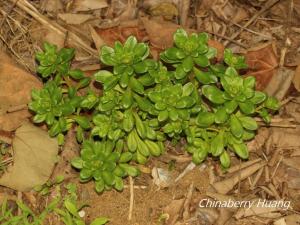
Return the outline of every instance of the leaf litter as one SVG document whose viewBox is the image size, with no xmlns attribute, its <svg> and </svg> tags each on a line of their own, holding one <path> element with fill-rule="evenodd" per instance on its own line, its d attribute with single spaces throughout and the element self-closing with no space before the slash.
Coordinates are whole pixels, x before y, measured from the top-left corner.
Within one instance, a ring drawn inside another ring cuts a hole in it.
<svg viewBox="0 0 300 225">
<path fill-rule="evenodd" d="M 162 50 L 172 44 L 172 33 L 181 25 L 193 30 L 210 32 L 214 40 L 209 44 L 221 52 L 225 45 L 232 47 L 236 52 L 245 54 L 249 67 L 245 74 L 254 75 L 258 80 L 257 88 L 263 90 L 267 88 L 268 92 L 277 96 L 284 101 L 290 96 L 293 98 L 284 104 L 277 119 L 272 122 L 270 127 L 262 127 L 254 140 L 248 143 L 251 153 L 249 162 L 242 162 L 235 158 L 231 169 L 226 173 L 212 160 L 207 162 L 208 166 L 201 170 L 197 167 L 190 170 L 175 184 L 158 190 L 149 174 L 145 173 L 135 180 L 134 193 L 133 221 L 139 224 L 154 224 L 158 221 L 170 224 L 198 224 L 200 219 L 206 224 L 263 224 L 272 223 L 282 225 L 296 224 L 299 220 L 298 215 L 292 213 L 300 211 L 299 191 L 300 181 L 298 164 L 300 144 L 299 139 L 300 106 L 299 93 L 299 68 L 294 72 L 299 62 L 299 41 L 296 27 L 299 26 L 299 1 L 294 1 L 292 6 L 289 1 L 253 0 L 246 2 L 216 0 L 212 1 L 176 1 L 96 1 L 92 0 L 76 1 L 49 1 L 37 1 L 33 4 L 23 0 L 16 6 L 9 1 L 0 6 L 1 38 L 1 49 L 6 51 L 25 68 L 35 71 L 33 49 L 39 49 L 43 41 L 57 42 L 61 46 L 75 47 L 79 53 L 76 57 L 79 63 L 95 66 L 96 49 L 105 43 L 111 45 L 117 40 L 124 41 L 129 35 L 136 35 L 139 41 L 149 41 L 152 57 L 157 57 Z M 5 101 L 1 103 L 0 128 L 15 134 L 13 142 L 15 146 L 19 130 L 24 128 L 20 126 L 29 115 L 26 106 L 29 100 L 29 93 L 32 87 L 40 87 L 40 82 L 31 75 L 3 60 L 2 65 L 10 70 L 5 76 L 1 75 L 0 79 L 10 79 L 11 85 L 4 84 L 0 91 Z M 85 194 L 81 197 L 87 199 L 92 207 L 85 212 L 92 218 L 99 215 L 99 211 L 111 217 L 112 224 L 127 224 L 127 215 L 129 208 L 129 189 L 125 189 L 123 193 L 107 192 L 100 196 L 94 194 L 91 185 L 78 184 Z M 275 208 L 266 209 L 253 208 L 249 211 L 220 209 L 206 209 L 197 207 L 202 198 L 243 200 L 265 198 L 273 200 L 279 197 L 283 199 L 292 200 L 292 211 L 285 211 Z M 57 165 L 54 174 L 63 173 L 67 176 L 73 173 L 65 162 L 78 153 L 78 148 L 72 145 L 72 136 L 70 133 L 69 147 L 65 146 L 61 154 L 62 159 Z M 189 162 L 172 160 L 165 162 L 159 159 L 150 163 L 149 168 L 158 168 L 164 171 L 173 168 L 172 172 L 176 178 L 187 168 Z M 49 154 L 46 172 L 41 174 L 35 174 L 29 177 L 39 177 L 35 182 L 41 184 L 49 178 L 56 159 L 52 158 L 58 153 L 53 147 L 53 153 Z M 43 23 L 43 28 L 48 35 L 35 35 L 31 32 L 24 32 L 24 28 L 30 30 L 39 23 Z M 13 167 L 18 168 L 20 157 L 26 157 L 25 151 L 16 150 Z M 34 186 L 28 183 L 24 186 L 14 183 L 9 186 L 18 190 L 27 190 Z M 175 152 L 177 159 L 186 158 L 182 151 Z M 288 34 L 292 44 L 288 46 L 285 39 Z M 209 175 L 215 179 L 211 186 L 208 179 Z M 40 137 L 28 137 L 41 141 Z M 25 106 L 23 110 L 18 111 L 18 107 Z M 35 154 L 44 154 L 44 149 Z M 38 127 L 39 134 L 45 132 Z M 195 187 L 190 191 L 192 182 Z M 218 60 L 223 59 L 220 53 Z M 29 151 L 38 151 L 25 148 Z M 264 8 L 264 13 L 259 13 Z M 31 8 L 36 7 L 36 11 Z"/>
</svg>

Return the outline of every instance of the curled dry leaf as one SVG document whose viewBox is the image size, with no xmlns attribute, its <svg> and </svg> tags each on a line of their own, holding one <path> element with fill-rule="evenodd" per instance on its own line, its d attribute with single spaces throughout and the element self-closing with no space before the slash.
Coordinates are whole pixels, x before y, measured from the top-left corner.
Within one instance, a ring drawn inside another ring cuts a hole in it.
<svg viewBox="0 0 300 225">
<path fill-rule="evenodd" d="M 19 127 L 25 119 L 31 116 L 31 115 L 27 109 L 27 104 L 31 98 L 31 90 L 34 88 L 41 88 L 41 82 L 36 78 L 22 69 L 15 65 L 11 59 L 5 54 L 0 52 L 0 62 L 1 60 L 0 69 L 0 130 L 12 131 Z"/>
<path fill-rule="evenodd" d="M 44 184 L 49 178 L 52 172 L 53 168 L 55 164 L 58 151 L 58 144 L 56 138 L 50 138 L 47 132 L 35 126 L 30 123 L 26 122 L 21 127 L 16 130 L 15 136 L 13 141 L 14 159 L 14 164 L 10 167 L 7 170 L 4 174 L 0 179 L 0 185 L 1 185 L 20 191 L 28 191 L 36 186 Z"/>
<path fill-rule="evenodd" d="M 276 53 L 274 44 L 272 43 L 268 43 L 264 44 L 248 50 L 245 56 L 249 69 L 247 74 L 255 77 L 257 81 L 256 86 L 257 90 L 262 90 L 266 87 L 273 76 L 275 72 L 275 69 L 278 65 L 278 61 Z"/>
</svg>

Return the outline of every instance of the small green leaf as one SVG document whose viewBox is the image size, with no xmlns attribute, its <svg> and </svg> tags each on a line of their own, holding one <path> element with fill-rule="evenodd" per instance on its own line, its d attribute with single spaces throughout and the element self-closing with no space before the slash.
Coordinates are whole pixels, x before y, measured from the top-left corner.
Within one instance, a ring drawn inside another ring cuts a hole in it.
<svg viewBox="0 0 300 225">
<path fill-rule="evenodd" d="M 140 118 L 137 113 L 132 114 L 134 115 L 136 127 L 137 133 L 138 133 L 140 137 L 144 139 L 146 136 L 146 129 L 144 124 Z"/>
<path fill-rule="evenodd" d="M 249 76 L 245 78 L 243 82 L 244 88 L 251 88 L 251 89 L 255 88 L 255 85 L 256 81 L 255 77 L 251 76 Z"/>
<path fill-rule="evenodd" d="M 79 218 L 78 211 L 78 210 L 75 204 L 68 199 L 67 198 L 64 202 L 64 205 L 65 207 L 71 214 L 77 218 Z"/>
<path fill-rule="evenodd" d="M 127 144 L 129 151 L 134 152 L 136 151 L 137 147 L 137 141 L 135 137 L 135 133 L 134 135 L 135 130 L 134 130 L 132 131 L 131 131 L 127 137 Z"/>
<path fill-rule="evenodd" d="M 132 158 L 132 153 L 128 152 L 123 152 L 125 153 L 122 153 L 119 159 L 120 164 L 121 163 L 125 163 L 129 162 Z"/>
<path fill-rule="evenodd" d="M 220 124 L 221 123 L 225 123 L 228 119 L 229 115 L 227 114 L 226 109 L 224 106 L 223 108 L 219 108 L 215 113 L 215 122 Z"/>
<path fill-rule="evenodd" d="M 98 179 L 100 180 L 95 181 L 95 188 L 96 192 L 100 193 L 104 191 L 105 185 L 104 181 L 102 179 Z"/>
<path fill-rule="evenodd" d="M 257 122 L 251 117 L 242 116 L 238 118 L 242 124 L 243 127 L 249 130 L 257 130 L 258 128 Z"/>
<path fill-rule="evenodd" d="M 187 34 L 185 30 L 183 29 L 179 29 L 174 33 L 173 38 L 174 42 L 176 46 L 180 48 L 184 48 L 185 45 L 187 40 L 188 35 Z"/>
<path fill-rule="evenodd" d="M 203 84 L 207 84 L 216 83 L 218 80 L 216 76 L 209 72 L 204 72 L 200 70 L 195 67 L 194 68 L 194 72 L 196 77 L 199 82 Z"/>
<path fill-rule="evenodd" d="M 71 165 L 77 169 L 82 169 L 84 164 L 84 162 L 81 158 L 77 157 L 78 158 L 74 158 L 71 162 Z"/>
<path fill-rule="evenodd" d="M 193 60 L 191 56 L 189 56 L 185 58 L 182 62 L 182 66 L 183 70 L 187 73 L 187 72 L 191 71 L 194 65 Z"/>
<path fill-rule="evenodd" d="M 133 77 L 131 77 L 129 83 L 129 87 L 130 85 L 131 89 L 140 94 L 143 94 L 144 92 L 144 87 L 138 80 Z"/>
<path fill-rule="evenodd" d="M 234 100 L 229 101 L 225 102 L 225 106 L 224 104 L 227 113 L 230 114 L 234 112 L 238 106 L 238 103 Z"/>
<path fill-rule="evenodd" d="M 254 104 L 250 101 L 246 101 L 244 102 L 239 102 L 239 106 L 242 112 L 246 114 L 246 115 L 251 114 L 255 112 L 255 108 Z"/>
<path fill-rule="evenodd" d="M 269 96 L 265 102 L 265 107 L 272 110 L 278 110 L 280 107 L 279 102 L 275 97 L 271 97 Z"/>
<path fill-rule="evenodd" d="M 90 122 L 88 118 L 84 116 L 75 116 L 74 118 L 77 123 L 84 129 L 86 129 L 90 128 Z"/>
<path fill-rule="evenodd" d="M 209 99 L 212 102 L 216 104 L 222 104 L 226 101 L 225 100 L 223 96 L 223 92 L 216 87 L 214 86 L 209 85 L 205 85 L 202 87 L 202 91 L 205 97 Z"/>
<path fill-rule="evenodd" d="M 182 78 L 186 77 L 187 74 L 184 69 L 182 64 L 180 64 L 176 67 L 175 74 L 175 78 L 178 79 L 184 79 Z"/>
<path fill-rule="evenodd" d="M 206 55 L 199 55 L 198 57 L 194 58 L 194 61 L 198 66 L 203 67 L 208 67 L 210 64 L 209 60 Z"/>
<path fill-rule="evenodd" d="M 168 119 L 169 115 L 169 112 L 166 110 L 162 110 L 164 111 L 160 111 L 158 115 L 158 121 L 162 122 Z"/>
<path fill-rule="evenodd" d="M 230 157 L 228 153 L 226 152 L 228 151 L 222 151 L 224 152 L 220 155 L 220 159 L 221 165 L 225 168 L 229 168 L 231 163 Z"/>
<path fill-rule="evenodd" d="M 215 120 L 215 116 L 214 113 L 208 112 L 200 112 L 197 117 L 196 121 L 197 125 L 201 126 L 202 127 L 208 127 L 213 124 Z"/>
<path fill-rule="evenodd" d="M 77 69 L 76 70 L 72 70 L 68 72 L 68 75 L 72 77 L 74 79 L 78 80 L 84 78 L 84 74 L 81 70 Z"/>
<path fill-rule="evenodd" d="M 240 158 L 244 159 L 248 159 L 249 155 L 248 149 L 246 144 L 242 143 L 240 144 L 233 144 L 233 148 L 235 152 Z"/>
<path fill-rule="evenodd" d="M 224 134 L 223 132 L 219 132 L 212 140 L 211 145 L 211 152 L 213 156 L 218 156 L 222 154 L 224 150 Z"/>
<path fill-rule="evenodd" d="M 240 138 L 242 137 L 244 129 L 243 128 L 241 123 L 238 118 L 234 115 L 231 115 L 230 120 L 230 128 L 231 132 L 235 137 Z"/>
<path fill-rule="evenodd" d="M 257 105 L 258 104 L 262 103 L 267 97 L 265 93 L 259 91 L 255 91 L 254 95 L 250 100 L 252 103 Z"/>
<path fill-rule="evenodd" d="M 97 218 L 89 225 L 103 225 L 109 222 L 109 219 L 104 217 L 99 217 L 101 218 Z"/>
</svg>

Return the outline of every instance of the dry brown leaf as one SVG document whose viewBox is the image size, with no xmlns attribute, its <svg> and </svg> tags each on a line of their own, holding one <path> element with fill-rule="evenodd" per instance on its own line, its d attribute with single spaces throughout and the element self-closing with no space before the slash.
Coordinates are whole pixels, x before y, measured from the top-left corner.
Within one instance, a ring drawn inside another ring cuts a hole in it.
<svg viewBox="0 0 300 225">
<path fill-rule="evenodd" d="M 100 53 L 100 51 L 101 47 L 106 44 L 105 42 L 96 31 L 92 26 L 89 26 L 90 32 L 95 45 L 95 46 Z"/>
<path fill-rule="evenodd" d="M 295 71 L 295 74 L 292 82 L 293 82 L 294 87 L 296 88 L 299 93 L 300 91 L 300 65 L 298 65 Z"/>
<path fill-rule="evenodd" d="M 34 88 L 41 88 L 42 86 L 41 82 L 36 78 L 32 75 L 26 72 L 22 69 L 16 66 L 10 58 L 5 54 L 0 52 L 0 59 L 1 63 L 0 68 L 0 130 L 10 131 L 14 130 L 21 125 L 25 118 L 27 118 L 31 116 L 27 109 L 27 104 L 31 98 L 31 90 Z"/>
<path fill-rule="evenodd" d="M 284 98 L 288 91 L 291 85 L 292 81 L 294 77 L 294 71 L 286 68 L 284 67 L 277 69 L 272 77 L 264 90 L 268 95 L 276 97 L 278 100 L 282 100 Z"/>
<path fill-rule="evenodd" d="M 159 49 L 163 49 L 171 47 L 173 44 L 173 33 L 180 27 L 176 24 L 169 22 L 163 21 L 159 21 L 151 20 L 147 18 L 141 18 L 149 38 L 151 44 L 155 47 Z M 161 31 L 159 32 L 156 31 Z"/>
<path fill-rule="evenodd" d="M 66 13 L 59 13 L 58 16 L 58 18 L 62 20 L 66 23 L 72 25 L 79 25 L 84 23 L 88 21 L 89 20 L 95 18 L 90 14 L 84 14 Z"/>
<path fill-rule="evenodd" d="M 232 190 L 237 183 L 247 178 L 253 174 L 258 170 L 266 165 L 266 162 L 258 162 L 237 172 L 232 176 L 221 181 L 216 182 L 212 185 L 218 193 L 225 194 L 226 194 Z"/>
<path fill-rule="evenodd" d="M 100 9 L 108 7 L 107 1 L 105 0 L 74 0 L 73 5 L 71 7 L 73 12 L 87 11 Z"/>
<path fill-rule="evenodd" d="M 25 122 L 21 127 L 16 130 L 15 136 L 13 141 L 14 159 L 14 164 L 10 167 L 7 170 L 4 174 L 0 179 L 0 185 L 1 185 L 20 191 L 28 191 L 36 186 L 44 184 L 49 178 L 52 172 L 54 166 L 57 159 L 58 147 L 57 138 L 50 138 L 47 132 L 35 126 L 28 122 Z"/>
<path fill-rule="evenodd" d="M 45 25 L 41 25 L 41 24 L 37 22 L 33 22 L 31 28 L 30 32 L 33 38 L 38 42 L 41 47 L 45 41 L 46 42 L 56 45 L 59 49 L 64 47 L 64 46 L 66 39 L 66 35 L 64 34 L 58 33 L 52 29 L 49 29 L 49 27 Z"/>
<path fill-rule="evenodd" d="M 295 149 L 300 147 L 299 137 L 300 131 L 299 127 L 295 129 L 280 128 L 272 129 L 272 130 L 271 134 L 266 143 L 266 147 L 269 153 L 270 151 L 271 153 L 271 149 L 278 148 L 285 149 L 289 149 L 293 148 Z"/>
<path fill-rule="evenodd" d="M 249 13 L 243 8 L 238 8 L 232 19 L 234 23 L 239 23 L 244 20 L 248 18 L 249 17 Z"/>
<path fill-rule="evenodd" d="M 275 69 L 278 65 L 278 61 L 273 43 L 265 43 L 267 44 L 260 45 L 254 48 L 248 50 L 245 56 L 246 57 L 246 61 L 249 67 L 249 69 L 247 75 L 255 76 L 257 81 L 256 86 L 257 90 L 262 90 L 266 87 L 273 76 L 275 72 Z"/>
</svg>

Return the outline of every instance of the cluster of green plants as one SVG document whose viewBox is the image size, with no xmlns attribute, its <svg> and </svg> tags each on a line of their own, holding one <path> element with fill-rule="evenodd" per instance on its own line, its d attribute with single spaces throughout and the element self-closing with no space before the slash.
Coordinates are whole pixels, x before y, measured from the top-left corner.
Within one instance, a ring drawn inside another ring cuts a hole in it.
<svg viewBox="0 0 300 225">
<path fill-rule="evenodd" d="M 104 69 L 94 74 L 93 78 L 86 77 L 81 71 L 72 69 L 71 62 L 74 56 L 74 49 L 57 49 L 54 45 L 46 44 L 43 52 L 36 54 L 39 64 L 38 71 L 46 82 L 44 89 L 32 91 L 32 101 L 28 106 L 36 114 L 33 119 L 36 123 L 44 122 L 48 125 L 50 136 L 58 136 L 59 144 L 63 143 L 64 134 L 72 127 L 76 127 L 78 142 L 82 143 L 80 156 L 72 161 L 72 165 L 80 171 L 80 178 L 83 182 L 94 180 L 97 193 L 113 188 L 123 190 L 123 178 L 127 176 L 137 176 L 139 172 L 132 163 L 145 164 L 150 157 L 161 155 L 164 151 L 164 141 L 168 139 L 175 143 L 181 138 L 186 138 L 187 142 L 186 151 L 192 154 L 193 163 L 199 164 L 209 155 L 220 160 L 222 166 L 227 169 L 230 165 L 230 150 L 244 160 L 248 158 L 248 151 L 245 142 L 254 138 L 258 126 L 254 117 L 260 116 L 266 123 L 270 122 L 270 115 L 280 107 L 278 101 L 262 92 L 255 90 L 255 78 L 251 76 L 240 76 L 239 72 L 247 67 L 243 56 L 234 55 L 230 49 L 224 50 L 224 61 L 218 63 L 215 58 L 218 51 L 208 45 L 209 36 L 205 33 L 189 34 L 181 28 L 174 33 L 174 46 L 160 53 L 160 60 L 154 60 L 149 55 L 149 46 L 145 43 L 138 43 L 135 37 L 130 36 L 124 44 L 117 41 L 113 47 L 103 46 L 100 53 L 100 59 Z M 92 79 L 102 84 L 103 90 L 101 94 L 97 94 L 89 84 Z"/>
<path fill-rule="evenodd" d="M 11 207 L 11 205 L 7 199 L 4 199 L 0 207 L 0 221 L 1 225 L 41 225 L 46 224 L 47 219 L 51 214 L 56 216 L 62 224 L 67 225 L 86 225 L 85 221 L 80 217 L 79 212 L 87 205 L 78 205 L 77 188 L 75 184 L 71 183 L 65 186 L 67 193 L 65 196 L 61 196 L 60 191 L 60 186 L 56 186 L 59 194 L 39 213 L 34 212 L 27 204 L 20 200 L 16 201 L 17 207 Z M 109 220 L 104 217 L 99 217 L 92 221 L 89 225 L 102 225 L 106 224 Z"/>
</svg>

